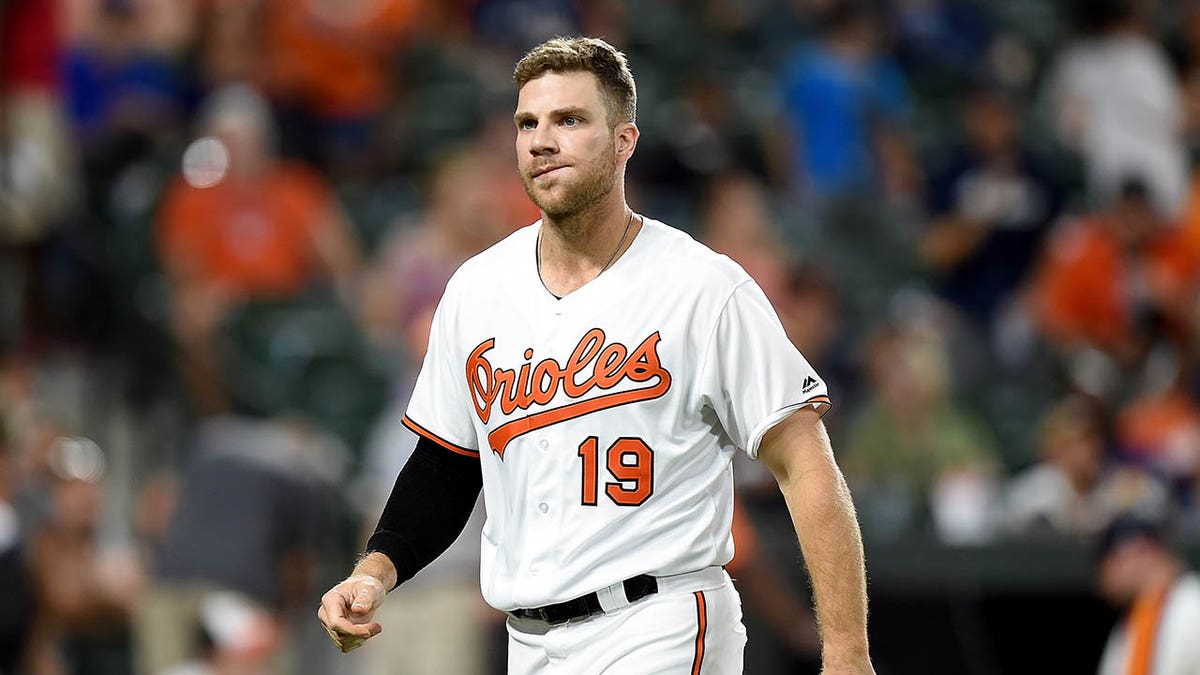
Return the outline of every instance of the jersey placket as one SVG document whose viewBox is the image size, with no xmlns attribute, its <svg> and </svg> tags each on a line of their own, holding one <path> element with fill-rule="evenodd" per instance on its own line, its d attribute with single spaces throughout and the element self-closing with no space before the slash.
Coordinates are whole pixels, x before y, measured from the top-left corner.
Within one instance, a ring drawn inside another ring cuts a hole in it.
<svg viewBox="0 0 1200 675">
<path fill-rule="evenodd" d="M 526 485 L 531 488 L 525 498 L 526 520 L 530 527 L 522 548 L 528 575 L 517 583 L 516 597 L 540 596 L 539 587 L 548 581 L 545 575 L 555 573 L 559 563 L 555 549 L 546 543 L 558 540 L 565 504 L 563 492 L 566 486 L 562 478 L 570 468 L 571 457 L 565 442 L 564 428 L 570 425 L 553 425 L 533 431 L 526 438 L 518 439 L 520 455 L 512 458 L 520 463 L 520 470 L 526 473 Z M 571 350 L 562 337 L 562 329 L 565 323 L 562 305 L 556 301 L 537 322 L 532 342 L 539 359 L 551 357 L 562 363 Z M 551 403 L 550 408 L 560 403 L 556 401 Z"/>
</svg>

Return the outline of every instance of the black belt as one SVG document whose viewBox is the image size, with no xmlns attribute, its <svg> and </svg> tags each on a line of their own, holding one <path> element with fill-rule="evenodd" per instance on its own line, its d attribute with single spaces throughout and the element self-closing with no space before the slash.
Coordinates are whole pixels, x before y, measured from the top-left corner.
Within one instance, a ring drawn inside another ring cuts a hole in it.
<svg viewBox="0 0 1200 675">
<path fill-rule="evenodd" d="M 567 601 L 538 608 L 520 608 L 510 612 L 513 617 L 539 619 L 550 625 L 555 625 L 592 616 L 603 612 L 597 592 L 592 593 Z M 658 592 L 657 578 L 648 575 L 639 575 L 623 581 L 626 598 L 631 603 Z"/>
</svg>

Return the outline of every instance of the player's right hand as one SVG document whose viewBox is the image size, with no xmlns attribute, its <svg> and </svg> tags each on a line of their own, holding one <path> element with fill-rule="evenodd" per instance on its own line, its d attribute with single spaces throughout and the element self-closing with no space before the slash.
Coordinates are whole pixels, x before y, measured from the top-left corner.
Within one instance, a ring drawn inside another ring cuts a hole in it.
<svg viewBox="0 0 1200 675">
<path fill-rule="evenodd" d="M 387 594 L 383 582 L 373 576 L 359 575 L 350 577 L 335 586 L 322 596 L 321 605 L 317 613 L 318 618 L 336 646 L 345 654 L 359 647 L 367 640 L 382 631 L 381 624 L 372 621 L 375 611 L 382 603 Z"/>
</svg>

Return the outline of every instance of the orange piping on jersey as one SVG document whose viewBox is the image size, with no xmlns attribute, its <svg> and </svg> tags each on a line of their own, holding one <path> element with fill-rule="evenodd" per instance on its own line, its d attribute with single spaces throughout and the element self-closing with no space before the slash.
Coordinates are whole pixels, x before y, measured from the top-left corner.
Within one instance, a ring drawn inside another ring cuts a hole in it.
<svg viewBox="0 0 1200 675">
<path fill-rule="evenodd" d="M 1154 651 L 1157 641 L 1158 630 L 1167 596 L 1167 588 L 1139 597 L 1132 608 L 1129 621 L 1130 651 L 1127 675 L 1151 675 L 1152 671 Z"/>
<path fill-rule="evenodd" d="M 823 404 L 827 406 L 831 406 L 831 400 L 829 396 L 825 395 L 819 395 L 806 400 L 801 405 Z"/>
<path fill-rule="evenodd" d="M 608 343 L 603 329 L 593 328 L 583 335 L 564 366 L 549 357 L 531 368 L 533 349 L 525 349 L 524 356 L 528 362 L 517 369 L 494 368 L 486 355 L 495 345 L 495 337 L 483 341 L 472 351 L 466 362 L 466 377 L 475 411 L 481 421 L 487 424 L 497 402 L 505 415 L 548 403 L 562 391 L 568 398 L 579 399 L 596 390 L 609 390 L 626 380 L 638 383 L 654 383 L 645 387 L 593 397 L 509 421 L 492 431 L 488 437 L 490 447 L 502 458 L 508 443 L 518 436 L 540 428 L 609 408 L 660 397 L 670 389 L 671 375 L 661 364 L 656 348 L 662 337 L 656 331 L 631 350 L 619 342 Z"/>
<path fill-rule="evenodd" d="M 702 668 L 702 664 L 705 648 L 705 637 L 707 625 L 706 608 L 706 603 L 704 595 L 702 591 L 694 592 L 697 603 L 698 629 L 696 643 L 695 654 L 691 671 L 691 675 L 700 675 Z"/>
<path fill-rule="evenodd" d="M 478 458 L 480 453 L 449 442 L 439 437 L 413 421 L 407 415 L 402 418 L 402 424 L 414 432 L 453 452 L 470 457 Z"/>
</svg>

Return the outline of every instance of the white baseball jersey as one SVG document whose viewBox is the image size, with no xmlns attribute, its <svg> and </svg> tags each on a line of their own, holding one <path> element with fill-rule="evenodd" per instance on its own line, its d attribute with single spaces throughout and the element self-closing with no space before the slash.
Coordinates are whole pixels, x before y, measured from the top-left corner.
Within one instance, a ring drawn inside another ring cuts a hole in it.
<svg viewBox="0 0 1200 675">
<path fill-rule="evenodd" d="M 480 457 L 487 517 L 482 537 L 481 586 L 485 600 L 500 611 L 542 606 L 575 598 L 639 574 L 674 575 L 726 563 L 733 557 L 731 460 L 737 447 L 754 458 L 763 433 L 797 409 L 810 404 L 822 412 L 830 405 L 825 384 L 790 342 L 763 292 L 738 265 L 663 223 L 648 219 L 629 248 L 606 272 L 560 300 L 542 285 L 536 267 L 538 222 L 520 230 L 463 264 L 448 284 L 433 321 L 427 353 L 404 420 L 409 428 L 454 452 Z"/>
<path fill-rule="evenodd" d="M 1200 624 L 1200 574 L 1190 572 L 1180 577 L 1168 593 L 1153 628 L 1151 653 L 1148 673 L 1152 675 L 1200 675 L 1200 643 L 1197 639 L 1197 628 Z M 1124 675 L 1133 672 L 1130 662 L 1133 637 L 1126 622 L 1122 621 L 1115 626 L 1106 644 L 1098 671 L 1099 675 Z"/>
</svg>

